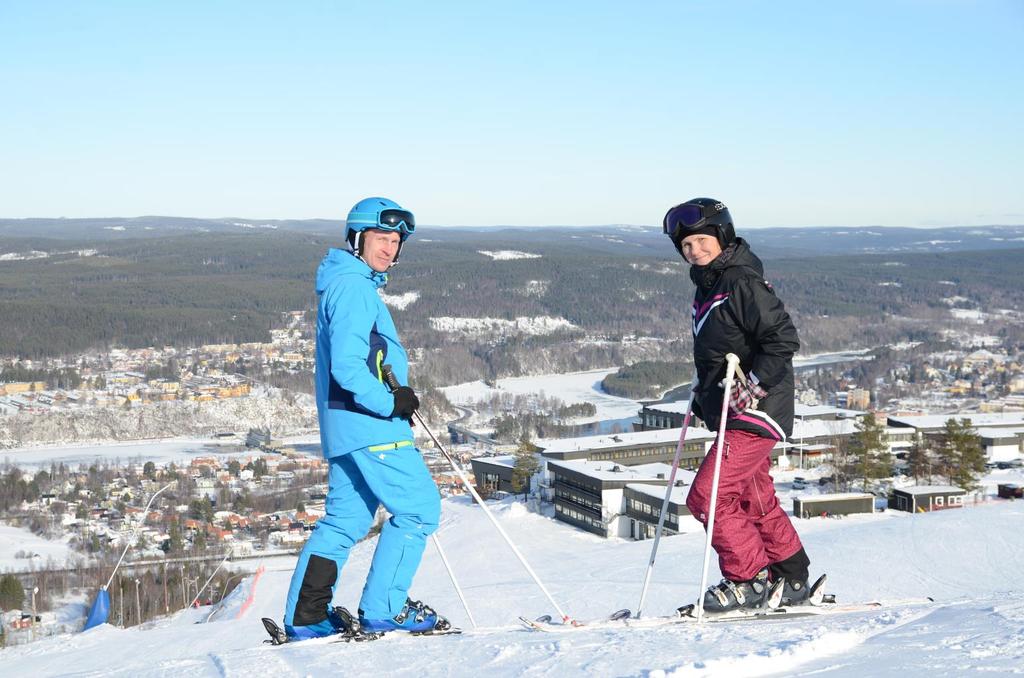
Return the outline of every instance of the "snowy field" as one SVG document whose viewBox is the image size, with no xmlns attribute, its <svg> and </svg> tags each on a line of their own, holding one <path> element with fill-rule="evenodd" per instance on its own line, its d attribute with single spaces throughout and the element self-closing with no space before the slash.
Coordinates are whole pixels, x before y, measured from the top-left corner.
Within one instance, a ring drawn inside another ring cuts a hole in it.
<svg viewBox="0 0 1024 678">
<path fill-rule="evenodd" d="M 33 534 L 30 530 L 0 523 L 0 572 L 13 571 L 21 571 L 46 567 L 49 559 L 62 566 L 73 551 L 65 541 L 58 541 L 48 540 Z M 16 558 L 19 552 L 26 554 L 35 554 L 30 558 Z"/>
<path fill-rule="evenodd" d="M 635 416 L 641 407 L 634 400 L 612 396 L 601 390 L 601 381 L 609 374 L 616 372 L 617 367 L 564 374 L 555 374 L 499 379 L 493 389 L 480 380 L 441 389 L 452 403 L 458 405 L 467 405 L 474 401 L 481 401 L 501 393 L 516 395 L 541 395 L 558 398 L 566 404 L 591 402 L 596 408 L 596 416 L 578 419 L 578 423 Z"/>
<path fill-rule="evenodd" d="M 993 501 L 980 506 L 919 515 L 890 512 L 868 516 L 797 521 L 797 525 L 813 562 L 812 573 L 829 572 L 829 589 L 845 602 L 932 596 L 936 602 L 824 617 L 704 626 L 586 628 L 565 634 L 545 634 L 520 629 L 515 617 L 555 613 L 477 508 L 464 500 L 445 500 L 441 539 L 480 628 L 473 630 L 434 549 L 429 545 L 412 591 L 467 630 L 462 636 L 424 637 L 391 636 L 364 645 L 311 641 L 280 647 L 263 645 L 262 615 L 280 618 L 290 574 L 287 567 L 268 568 L 257 581 L 249 577 L 221 610 L 188 610 L 139 630 L 104 627 L 0 651 L 5 675 L 58 676 L 329 676 L 348 675 L 429 676 L 826 676 L 830 677 L 1004 675 L 1021 673 L 1024 660 L 1024 542 L 1019 538 L 1024 502 Z M 637 603 L 651 543 L 597 538 L 508 502 L 491 506 L 557 601 L 569 614 L 584 621 Z M 695 529 L 663 540 L 648 599 L 647 615 L 664 615 L 698 595 L 704 536 Z M 334 602 L 355 608 L 374 542 L 356 545 Z M 253 604 L 243 612 L 241 600 L 252 592 Z"/>
</svg>

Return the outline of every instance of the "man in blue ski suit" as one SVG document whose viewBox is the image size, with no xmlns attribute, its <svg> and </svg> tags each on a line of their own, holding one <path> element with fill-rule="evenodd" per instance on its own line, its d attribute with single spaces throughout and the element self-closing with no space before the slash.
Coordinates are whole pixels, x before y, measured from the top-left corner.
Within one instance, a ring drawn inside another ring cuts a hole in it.
<svg viewBox="0 0 1024 678">
<path fill-rule="evenodd" d="M 386 198 L 366 198 L 355 205 L 347 217 L 346 234 L 349 250 L 330 249 L 317 270 L 316 290 L 319 296 L 316 350 L 316 400 L 323 454 L 329 463 L 329 485 L 325 516 L 320 519 L 301 553 L 288 592 L 284 622 L 289 641 L 324 636 L 344 630 L 331 604 L 335 588 L 351 547 L 367 534 L 380 503 L 391 515 L 383 526 L 361 598 L 359 613 L 362 628 L 372 631 L 423 631 L 433 629 L 439 618 L 429 607 L 409 599 L 408 590 L 420 562 L 427 537 L 437 528 L 440 514 L 440 495 L 414 442 L 410 419 L 420 403 L 411 387 L 387 388 L 382 372 L 383 364 L 390 364 L 399 384 L 409 383 L 407 358 L 390 314 L 377 292 L 387 284 L 387 270 L 397 261 L 402 245 L 415 228 L 414 215 Z"/>
</svg>

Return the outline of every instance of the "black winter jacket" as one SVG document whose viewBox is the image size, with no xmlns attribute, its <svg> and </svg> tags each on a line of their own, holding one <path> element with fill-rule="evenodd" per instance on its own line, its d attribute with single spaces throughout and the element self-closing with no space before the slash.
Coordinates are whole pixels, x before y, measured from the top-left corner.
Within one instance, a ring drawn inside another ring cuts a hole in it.
<svg viewBox="0 0 1024 678">
<path fill-rule="evenodd" d="M 768 394 L 757 407 L 727 420 L 727 429 L 745 430 L 771 439 L 782 440 L 792 434 L 794 406 L 794 381 L 792 358 L 799 348 L 797 332 L 783 305 L 763 276 L 763 265 L 742 238 L 738 238 L 707 266 L 691 266 L 690 276 L 696 286 L 692 315 L 695 366 L 699 382 L 692 411 L 714 431 L 718 428 L 724 390 L 721 383 L 726 374 L 726 353 L 736 353 L 744 372 L 762 387 Z"/>
</svg>

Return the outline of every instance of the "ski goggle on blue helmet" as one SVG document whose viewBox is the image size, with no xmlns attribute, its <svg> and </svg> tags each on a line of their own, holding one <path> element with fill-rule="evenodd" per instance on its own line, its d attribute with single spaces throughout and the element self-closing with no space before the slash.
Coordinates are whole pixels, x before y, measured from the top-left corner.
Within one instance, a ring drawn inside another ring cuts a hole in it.
<svg viewBox="0 0 1024 678">
<path fill-rule="evenodd" d="M 415 219 L 412 212 L 401 208 L 398 204 L 390 200 L 382 198 L 370 198 L 359 202 L 348 215 L 347 222 L 347 227 L 351 230 L 359 232 L 371 229 L 398 232 L 403 241 L 415 231 Z"/>
</svg>

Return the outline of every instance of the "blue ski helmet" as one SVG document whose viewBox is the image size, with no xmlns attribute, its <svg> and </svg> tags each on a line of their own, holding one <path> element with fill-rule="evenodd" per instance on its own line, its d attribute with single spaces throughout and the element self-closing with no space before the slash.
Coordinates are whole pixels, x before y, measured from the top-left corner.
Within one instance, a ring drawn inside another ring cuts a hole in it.
<svg viewBox="0 0 1024 678">
<path fill-rule="evenodd" d="M 400 236 L 399 254 L 403 243 L 415 230 L 415 219 L 413 214 L 390 199 L 379 197 L 371 197 L 361 200 L 352 207 L 346 220 L 345 239 L 354 253 L 359 255 L 363 232 L 367 230 L 378 230 L 390 232 L 398 232 Z M 396 253 L 395 262 L 399 259 Z"/>
</svg>

